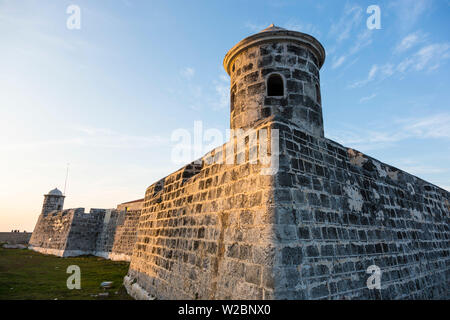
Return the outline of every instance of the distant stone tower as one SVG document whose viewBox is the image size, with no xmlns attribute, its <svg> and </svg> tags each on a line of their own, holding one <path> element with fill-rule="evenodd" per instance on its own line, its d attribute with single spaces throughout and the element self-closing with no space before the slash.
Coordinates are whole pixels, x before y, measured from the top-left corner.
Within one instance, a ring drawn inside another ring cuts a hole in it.
<svg viewBox="0 0 450 320">
<path fill-rule="evenodd" d="M 56 188 L 52 190 L 48 193 L 49 194 L 44 195 L 44 201 L 41 214 L 46 215 L 51 212 L 57 210 L 61 210 L 63 209 L 64 201 L 65 196 L 63 195 L 61 191 Z"/>
<path fill-rule="evenodd" d="M 325 61 L 325 51 L 321 44 L 313 37 L 306 34 L 277 27 L 272 24 L 267 29 L 243 39 L 228 52 L 224 59 L 224 68 L 231 78 L 230 94 L 231 116 L 231 129 L 248 129 L 253 127 L 255 123 L 262 119 L 271 117 L 293 123 L 314 136 L 324 137 L 320 87 L 320 80 L 319 71 Z"/>
</svg>

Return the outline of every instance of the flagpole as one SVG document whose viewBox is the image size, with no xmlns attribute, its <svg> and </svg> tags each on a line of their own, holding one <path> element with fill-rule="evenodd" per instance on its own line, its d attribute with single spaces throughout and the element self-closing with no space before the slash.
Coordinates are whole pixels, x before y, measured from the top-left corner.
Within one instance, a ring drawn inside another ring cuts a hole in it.
<svg viewBox="0 0 450 320">
<path fill-rule="evenodd" d="M 69 167 L 69 163 L 67 164 L 66 175 L 64 187 L 64 191 L 63 194 L 65 197 L 67 183 L 68 177 Z"/>
</svg>

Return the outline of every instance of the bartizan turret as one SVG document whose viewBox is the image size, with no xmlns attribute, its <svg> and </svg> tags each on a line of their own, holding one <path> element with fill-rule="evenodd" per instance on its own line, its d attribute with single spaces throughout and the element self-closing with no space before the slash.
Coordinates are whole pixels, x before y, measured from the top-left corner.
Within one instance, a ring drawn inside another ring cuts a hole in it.
<svg viewBox="0 0 450 320">
<path fill-rule="evenodd" d="M 46 215 L 52 211 L 56 211 L 63 210 L 64 201 L 65 197 L 61 191 L 56 188 L 52 190 L 48 193 L 49 194 L 44 195 L 44 201 L 41 214 Z"/>
<path fill-rule="evenodd" d="M 292 31 L 272 25 L 260 32 L 244 39 L 234 46 L 226 55 L 224 59 L 224 68 L 231 78 L 230 95 L 231 112 L 230 123 L 231 129 L 250 129 L 261 120 L 270 117 L 288 123 L 293 123 L 305 131 L 315 136 L 324 137 L 319 71 L 325 61 L 325 51 L 321 44 L 314 37 L 300 32 Z"/>
</svg>

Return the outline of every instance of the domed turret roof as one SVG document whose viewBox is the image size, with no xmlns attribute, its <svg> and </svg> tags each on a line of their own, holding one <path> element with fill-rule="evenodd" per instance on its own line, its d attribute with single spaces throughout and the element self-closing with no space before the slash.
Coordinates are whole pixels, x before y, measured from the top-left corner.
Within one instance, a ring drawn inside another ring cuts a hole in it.
<svg viewBox="0 0 450 320">
<path fill-rule="evenodd" d="M 240 53 L 250 47 L 258 45 L 262 43 L 277 42 L 285 41 L 294 43 L 308 49 L 317 59 L 319 69 L 321 68 L 325 60 L 325 50 L 319 41 L 312 36 L 301 32 L 285 29 L 271 24 L 269 27 L 255 34 L 249 36 L 237 43 L 234 47 L 229 50 L 224 59 L 223 64 L 226 72 L 231 75 L 230 69 L 235 57 Z"/>
<path fill-rule="evenodd" d="M 63 195 L 61 191 L 58 189 L 56 188 L 52 190 L 48 193 L 48 195 L 61 196 Z"/>
<path fill-rule="evenodd" d="M 278 31 L 283 30 L 287 30 L 285 29 L 274 25 L 274 24 L 270 24 L 272 25 L 268 25 L 270 26 L 266 28 L 261 31 L 260 32 L 260 33 L 263 32 Z"/>
</svg>

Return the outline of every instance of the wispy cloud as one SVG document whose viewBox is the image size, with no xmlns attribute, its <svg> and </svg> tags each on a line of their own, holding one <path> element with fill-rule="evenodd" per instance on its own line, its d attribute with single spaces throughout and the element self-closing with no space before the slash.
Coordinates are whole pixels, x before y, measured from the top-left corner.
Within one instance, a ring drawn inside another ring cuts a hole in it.
<svg viewBox="0 0 450 320">
<path fill-rule="evenodd" d="M 109 148 L 144 148 L 161 146 L 168 142 L 169 138 L 164 138 L 158 135 L 148 136 L 131 135 L 106 128 L 97 128 L 82 126 L 74 127 L 75 130 L 86 134 L 78 138 L 87 146 Z"/>
<path fill-rule="evenodd" d="M 350 49 L 349 54 L 351 55 L 355 54 L 361 50 L 363 48 L 370 45 L 372 43 L 372 39 L 373 31 L 368 29 L 365 30 L 359 33 L 354 44 Z"/>
<path fill-rule="evenodd" d="M 60 146 L 71 146 L 86 147 L 103 148 L 126 149 L 131 149 L 155 147 L 167 145 L 170 140 L 159 136 L 139 136 L 126 134 L 106 128 L 99 128 L 84 126 L 75 126 L 71 128 L 73 137 L 54 139 L 30 141 L 23 143 L 18 142 L 9 144 L 2 144 L 2 148 L 9 150 L 33 149 Z"/>
<path fill-rule="evenodd" d="M 434 44 L 424 47 L 417 52 L 415 56 L 417 63 L 415 69 L 419 71 L 424 69 L 428 69 L 428 71 L 433 70 L 439 67 L 441 63 L 444 59 L 448 59 L 450 56 L 449 48 L 450 50 L 450 43 L 441 43 L 439 44 Z"/>
<path fill-rule="evenodd" d="M 409 34 L 402 39 L 397 45 L 394 49 L 394 53 L 398 54 L 404 52 L 422 42 L 426 39 L 427 35 L 419 31 L 415 31 L 417 32 L 411 33 Z"/>
<path fill-rule="evenodd" d="M 390 3 L 389 7 L 396 9 L 397 19 L 401 29 L 407 30 L 413 27 L 419 20 L 432 6 L 432 0 L 398 0 Z"/>
<path fill-rule="evenodd" d="M 365 128 L 353 128 L 350 130 L 332 130 L 328 135 L 330 138 L 345 145 L 354 147 L 361 150 L 370 150 L 382 148 L 392 145 L 403 140 L 412 138 L 417 139 L 441 139 L 450 140 L 450 113 L 442 113 L 431 116 L 414 117 L 398 120 L 394 120 L 384 125 L 376 130 L 369 130 Z"/>
<path fill-rule="evenodd" d="M 340 56 L 339 58 L 335 57 L 333 58 L 332 69 L 336 69 L 337 68 L 343 64 L 346 58 L 346 56 Z"/>
<path fill-rule="evenodd" d="M 366 84 L 374 79 L 379 69 L 380 68 L 376 65 L 373 65 L 369 71 L 367 78 L 363 80 L 357 81 L 350 85 L 351 88 L 355 88 L 364 86 Z"/>
<path fill-rule="evenodd" d="M 229 106 L 229 77 L 221 67 L 216 78 L 211 80 L 205 84 L 204 82 L 197 81 L 194 76 L 196 72 L 191 66 L 180 70 L 180 78 L 190 80 L 181 82 L 181 88 L 172 92 L 176 99 L 181 100 L 191 109 L 197 111 L 203 110 L 206 108 L 217 110 L 225 108 Z"/>
<path fill-rule="evenodd" d="M 399 63 L 397 67 L 397 71 L 404 73 L 408 71 L 422 71 L 424 70 L 429 72 L 438 68 L 444 60 L 450 58 L 450 43 L 437 43 L 435 44 L 431 44 L 423 47 L 414 54 L 406 58 Z"/>
<path fill-rule="evenodd" d="M 450 139 L 450 114 L 436 114 L 438 115 L 431 116 L 424 118 L 412 118 L 399 121 L 404 124 L 403 129 L 409 133 L 413 136 L 423 138 L 445 138 Z"/>
<path fill-rule="evenodd" d="M 344 9 L 344 12 L 337 24 L 332 26 L 329 33 L 329 37 L 332 37 L 335 42 L 334 46 L 330 48 L 327 52 L 328 55 L 333 55 L 342 45 L 346 39 L 348 39 L 354 42 L 347 45 L 348 41 L 345 42 L 345 52 L 338 56 L 333 57 L 332 69 L 336 69 L 342 66 L 344 62 L 350 60 L 349 58 L 368 46 L 372 44 L 373 30 L 367 29 L 363 20 L 363 8 L 359 6 L 351 6 L 347 4 Z"/>
<path fill-rule="evenodd" d="M 332 69 L 336 69 L 343 65 L 343 63 L 347 60 L 352 56 L 356 54 L 365 47 L 366 47 L 372 44 L 372 37 L 373 33 L 372 30 L 367 30 L 360 32 L 356 38 L 356 39 L 353 44 L 348 51 L 348 52 L 338 57 L 337 56 L 333 56 L 333 58 Z M 336 50 L 336 47 L 333 49 Z M 332 52 L 329 53 L 332 54 Z"/>
<path fill-rule="evenodd" d="M 435 174 L 444 173 L 448 172 L 448 169 L 444 168 L 439 168 L 430 166 L 422 165 L 411 165 L 407 166 L 402 166 L 402 169 L 405 171 L 415 175 L 431 174 Z"/>
<path fill-rule="evenodd" d="M 368 101 L 371 100 L 376 97 L 376 94 L 371 94 L 371 95 L 364 97 L 362 97 L 359 101 L 360 104 Z"/>
<path fill-rule="evenodd" d="M 82 126 L 74 127 L 75 130 L 85 134 L 86 135 L 78 137 L 84 146 L 107 148 L 117 148 L 124 149 L 145 148 L 162 146 L 168 143 L 169 139 L 158 135 L 148 136 L 131 135 L 126 133 L 118 132 L 114 130 L 102 128 L 95 128 Z"/>
<path fill-rule="evenodd" d="M 430 159 L 424 158 L 415 159 L 413 160 L 409 158 L 405 159 L 400 158 L 398 159 L 394 159 L 392 164 L 400 169 L 417 176 L 432 175 L 440 177 L 445 176 L 445 174 L 450 172 L 449 168 L 440 167 L 433 165 L 428 164 Z M 449 186 L 442 185 L 439 181 L 439 177 L 435 183 L 446 190 L 450 190 Z M 446 183 L 447 181 L 443 182 Z"/>
<path fill-rule="evenodd" d="M 373 65 L 370 70 L 366 79 L 356 81 L 350 84 L 348 88 L 358 88 L 363 86 L 372 81 L 381 81 L 397 73 L 402 75 L 408 72 L 416 71 L 417 72 L 423 71 L 430 72 L 440 67 L 441 64 L 446 60 L 450 58 L 450 43 L 436 43 L 423 46 L 423 47 L 414 53 L 404 58 L 399 63 L 395 64 L 389 62 L 381 66 Z"/>
<path fill-rule="evenodd" d="M 335 38 L 338 43 L 350 37 L 350 35 L 354 28 L 361 23 L 363 16 L 363 9 L 359 6 L 346 4 L 343 14 L 337 23 L 333 24 L 329 32 L 329 37 Z"/>
</svg>

